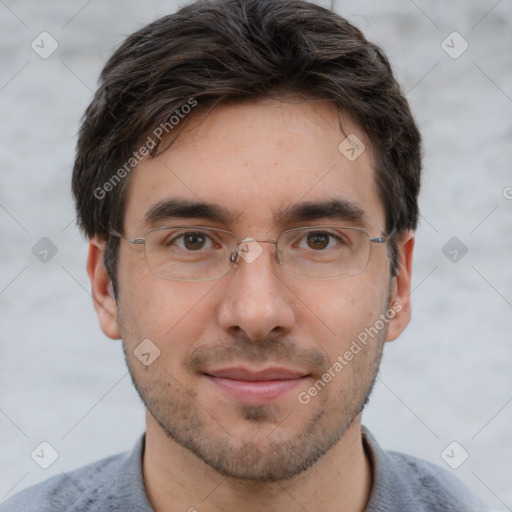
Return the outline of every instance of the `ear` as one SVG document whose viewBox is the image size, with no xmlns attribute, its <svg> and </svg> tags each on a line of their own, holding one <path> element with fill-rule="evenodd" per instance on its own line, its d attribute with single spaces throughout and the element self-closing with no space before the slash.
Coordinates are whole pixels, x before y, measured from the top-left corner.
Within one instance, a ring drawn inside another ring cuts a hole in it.
<svg viewBox="0 0 512 512">
<path fill-rule="evenodd" d="M 112 339 L 121 339 L 119 324 L 117 317 L 117 304 L 114 295 L 112 285 L 104 265 L 104 261 L 105 241 L 96 238 L 92 238 L 89 243 L 89 249 L 87 263 L 87 271 L 91 283 L 93 303 L 96 311 L 101 329 L 106 336 Z"/>
<path fill-rule="evenodd" d="M 398 256 L 398 275 L 392 278 L 390 308 L 395 313 L 389 323 L 386 340 L 391 341 L 395 340 L 405 329 L 409 322 L 411 317 L 411 305 L 410 301 L 413 251 L 414 247 L 414 233 L 411 229 L 401 235 L 397 242 Z"/>
</svg>

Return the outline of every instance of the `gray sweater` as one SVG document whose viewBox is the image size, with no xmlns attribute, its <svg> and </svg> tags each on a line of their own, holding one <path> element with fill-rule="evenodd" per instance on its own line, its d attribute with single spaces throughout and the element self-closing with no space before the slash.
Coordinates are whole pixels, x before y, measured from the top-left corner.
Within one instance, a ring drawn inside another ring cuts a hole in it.
<svg viewBox="0 0 512 512">
<path fill-rule="evenodd" d="M 22 491 L 0 505 L 0 512 L 153 512 L 145 491 L 142 474 L 142 459 L 145 439 L 143 435 L 131 453 L 113 456 L 71 472 L 53 477 L 44 482 Z M 372 459 L 374 471 L 374 484 L 366 512 L 482 512 L 489 510 L 475 496 L 447 471 L 433 464 L 404 454 L 383 450 L 367 429 L 363 427 L 363 438 L 366 448 Z"/>
</svg>

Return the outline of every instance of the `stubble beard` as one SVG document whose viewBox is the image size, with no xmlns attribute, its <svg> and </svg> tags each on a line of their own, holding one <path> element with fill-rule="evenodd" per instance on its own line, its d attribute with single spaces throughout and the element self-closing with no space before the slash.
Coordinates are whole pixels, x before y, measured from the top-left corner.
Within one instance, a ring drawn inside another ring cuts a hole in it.
<svg viewBox="0 0 512 512">
<path fill-rule="evenodd" d="M 199 402 L 194 393 L 187 390 L 175 380 L 167 370 L 159 369 L 161 373 L 150 380 L 138 377 L 143 375 L 136 366 L 141 364 L 132 356 L 128 357 L 125 340 L 123 346 L 127 363 L 134 386 L 146 407 L 167 437 L 191 452 L 221 475 L 231 478 L 259 483 L 283 480 L 298 475 L 314 465 L 318 460 L 337 444 L 367 404 L 377 377 L 387 331 L 386 327 L 349 363 L 353 365 L 350 383 L 345 381 L 347 389 L 338 389 L 338 396 L 332 397 L 315 408 L 314 399 L 307 405 L 301 405 L 297 400 L 297 407 L 311 407 L 313 411 L 308 420 L 302 422 L 300 430 L 293 434 L 280 430 L 280 424 L 288 426 L 294 422 L 292 413 L 282 414 L 276 405 L 243 405 L 239 407 L 241 421 L 254 427 L 255 435 L 249 435 L 242 439 L 232 435 L 223 427 L 222 422 L 214 419 L 205 406 Z M 261 425 L 269 427 L 265 435 L 261 435 Z M 341 377 L 334 377 L 327 387 L 336 386 L 336 379 Z M 319 394 L 329 392 L 323 389 Z"/>
</svg>

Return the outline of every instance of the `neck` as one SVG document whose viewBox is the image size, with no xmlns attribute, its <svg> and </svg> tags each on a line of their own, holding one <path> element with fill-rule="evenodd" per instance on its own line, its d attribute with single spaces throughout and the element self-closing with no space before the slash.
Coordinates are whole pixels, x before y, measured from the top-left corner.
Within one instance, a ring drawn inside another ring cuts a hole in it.
<svg viewBox="0 0 512 512">
<path fill-rule="evenodd" d="M 155 512 L 171 512 L 177 510 L 205 512 L 234 512 L 242 509 L 246 512 L 258 512 L 264 509 L 269 512 L 286 510 L 291 512 L 307 510 L 311 512 L 363 512 L 372 488 L 372 469 L 363 447 L 360 414 L 355 420 L 335 446 L 310 468 L 297 476 L 276 482 L 256 482 L 225 477 L 206 464 L 194 454 L 166 436 L 152 416 L 147 412 L 147 424 L 145 450 L 143 462 L 144 481 L 147 493 Z"/>
</svg>

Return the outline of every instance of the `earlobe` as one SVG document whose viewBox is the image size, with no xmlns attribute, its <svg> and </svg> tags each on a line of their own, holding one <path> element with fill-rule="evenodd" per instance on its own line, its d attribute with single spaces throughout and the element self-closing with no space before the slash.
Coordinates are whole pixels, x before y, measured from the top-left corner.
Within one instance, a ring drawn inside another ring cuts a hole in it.
<svg viewBox="0 0 512 512">
<path fill-rule="evenodd" d="M 91 284 L 91 291 L 93 300 L 93 304 L 97 314 L 99 323 L 102 330 L 105 335 L 112 339 L 120 339 L 121 335 L 117 315 L 117 305 L 112 284 L 106 270 L 104 263 L 104 259 L 105 241 L 95 238 L 90 240 L 87 264 L 87 271 Z"/>
<path fill-rule="evenodd" d="M 390 321 L 387 334 L 387 341 L 393 341 L 406 329 L 411 317 L 411 304 L 410 299 L 412 271 L 412 261 L 414 245 L 414 233 L 411 229 L 402 234 L 397 243 L 398 249 L 398 275 L 392 278 L 391 291 L 390 307 L 394 312 L 393 319 Z"/>
</svg>

